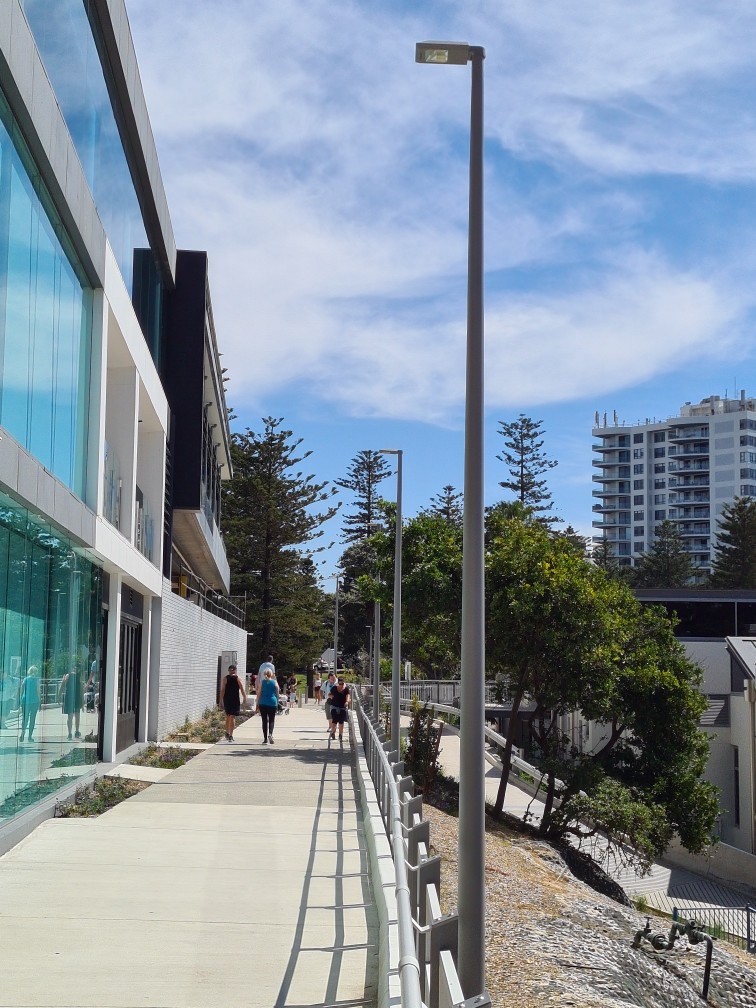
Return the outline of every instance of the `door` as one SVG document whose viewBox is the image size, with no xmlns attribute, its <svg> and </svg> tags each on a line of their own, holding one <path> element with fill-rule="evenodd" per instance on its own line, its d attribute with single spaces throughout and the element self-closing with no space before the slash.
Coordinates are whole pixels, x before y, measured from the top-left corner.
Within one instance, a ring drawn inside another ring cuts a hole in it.
<svg viewBox="0 0 756 1008">
<path fill-rule="evenodd" d="M 117 714 L 116 737 L 116 751 L 119 752 L 133 744 L 136 740 L 138 720 L 138 707 L 140 688 L 142 624 L 122 617 L 120 628 L 120 646 L 118 676 Z"/>
</svg>

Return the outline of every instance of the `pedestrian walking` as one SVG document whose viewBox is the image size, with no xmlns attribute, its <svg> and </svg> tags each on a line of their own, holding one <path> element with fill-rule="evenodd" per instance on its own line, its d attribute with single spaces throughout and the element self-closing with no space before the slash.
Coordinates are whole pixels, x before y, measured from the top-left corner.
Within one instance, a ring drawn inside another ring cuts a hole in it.
<svg viewBox="0 0 756 1008">
<path fill-rule="evenodd" d="M 266 669 L 263 680 L 258 684 L 257 697 L 257 706 L 262 720 L 263 738 L 263 744 L 274 744 L 273 733 L 276 713 L 278 709 L 280 690 L 273 671 Z"/>
<path fill-rule="evenodd" d="M 262 662 L 259 667 L 256 679 L 256 692 L 259 696 L 260 686 L 265 678 L 265 674 L 269 669 L 275 678 L 276 673 L 273 661 L 273 655 L 267 655 L 266 660 Z"/>
<path fill-rule="evenodd" d="M 229 666 L 228 671 L 221 684 L 219 702 L 219 707 L 225 711 L 226 720 L 225 729 L 225 737 L 228 742 L 233 742 L 233 732 L 235 725 L 235 718 L 240 712 L 242 703 L 246 703 L 246 695 L 243 684 L 237 674 L 237 667 L 233 664 Z"/>
<path fill-rule="evenodd" d="M 330 672 L 323 687 L 324 705 L 325 713 L 327 724 L 327 732 L 331 732 L 331 706 L 330 695 L 332 690 L 336 684 L 336 678 L 335 673 Z"/>
<path fill-rule="evenodd" d="M 339 731 L 339 741 L 343 742 L 343 733 L 344 725 L 347 719 L 349 706 L 351 702 L 351 695 L 349 686 L 347 686 L 343 678 L 339 677 L 335 687 L 330 691 L 331 711 L 331 739 L 335 739 L 337 726 Z"/>
<path fill-rule="evenodd" d="M 316 701 L 316 706 L 319 706 L 322 698 L 321 692 L 322 682 L 320 671 L 315 671 L 313 682 L 313 690 Z"/>
</svg>

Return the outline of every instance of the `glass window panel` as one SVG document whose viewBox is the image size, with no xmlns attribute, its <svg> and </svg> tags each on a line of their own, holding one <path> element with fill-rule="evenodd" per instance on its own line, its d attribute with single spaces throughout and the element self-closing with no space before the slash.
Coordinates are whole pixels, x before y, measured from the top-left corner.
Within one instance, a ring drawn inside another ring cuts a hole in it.
<svg viewBox="0 0 756 1008">
<path fill-rule="evenodd" d="M 76 552 L 64 538 L 0 493 L 0 714 L 0 821 L 15 816 L 85 771 L 97 758 L 99 707 L 97 694 L 103 621 L 100 570 Z"/>
<path fill-rule="evenodd" d="M 89 394 L 88 374 L 91 334 L 91 291 L 83 285 L 81 271 L 22 140 L 5 102 L 0 94 L 0 265 L 5 282 L 0 284 L 0 363 L 2 367 L 2 388 L 0 392 L 0 421 L 26 449 L 79 496 L 83 497 L 86 477 L 86 449 Z"/>
</svg>

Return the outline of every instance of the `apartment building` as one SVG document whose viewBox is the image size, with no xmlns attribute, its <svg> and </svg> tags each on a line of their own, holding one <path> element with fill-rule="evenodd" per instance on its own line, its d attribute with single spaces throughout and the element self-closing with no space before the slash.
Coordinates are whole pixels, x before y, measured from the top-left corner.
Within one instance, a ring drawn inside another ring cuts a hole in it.
<svg viewBox="0 0 756 1008">
<path fill-rule="evenodd" d="M 630 425 L 596 417 L 593 432 L 593 482 L 595 543 L 606 539 L 620 564 L 633 566 L 654 541 L 655 529 L 664 519 L 675 522 L 701 579 L 710 571 L 716 537 L 717 521 L 724 505 L 738 496 L 756 496 L 756 401 L 742 392 L 738 399 L 709 396 L 697 404 L 684 403 L 677 416 Z"/>
<path fill-rule="evenodd" d="M 112 761 L 214 702 L 219 671 L 234 657 L 246 660 L 243 607 L 229 597 L 230 571 L 219 529 L 221 480 L 230 476 L 229 431 L 211 302 L 207 255 L 177 250 L 123 0 L 2 0 L 0 18 L 0 834 L 93 771 L 99 761 Z"/>
</svg>

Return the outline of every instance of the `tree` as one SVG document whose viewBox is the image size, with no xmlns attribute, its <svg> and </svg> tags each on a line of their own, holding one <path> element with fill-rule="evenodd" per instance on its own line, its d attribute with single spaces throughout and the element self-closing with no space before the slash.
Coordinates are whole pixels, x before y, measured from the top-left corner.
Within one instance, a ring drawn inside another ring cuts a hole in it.
<svg viewBox="0 0 756 1008">
<path fill-rule="evenodd" d="M 224 489 L 223 529 L 232 573 L 232 592 L 247 596 L 247 625 L 253 635 L 254 649 L 262 656 L 272 651 L 280 665 L 300 666 L 310 661 L 312 654 L 321 651 L 328 637 L 325 603 L 317 582 L 312 556 L 322 548 L 314 545 L 324 533 L 323 526 L 338 510 L 328 503 L 336 491 L 298 468 L 313 452 L 298 450 L 303 440 L 281 428 L 282 418 L 264 417 L 262 434 L 249 429 L 232 434 L 231 453 L 234 475 Z"/>
<path fill-rule="evenodd" d="M 431 499 L 428 513 L 439 515 L 449 522 L 462 525 L 463 517 L 463 509 L 462 504 L 463 496 L 462 492 L 456 492 L 452 485 L 447 484 L 442 488 L 442 492 Z"/>
<path fill-rule="evenodd" d="M 583 536 L 570 524 L 559 530 L 556 534 L 571 544 L 578 554 L 582 557 L 587 556 L 589 541 L 589 537 Z"/>
<path fill-rule="evenodd" d="M 690 555 L 686 552 L 684 542 L 676 523 L 670 520 L 664 520 L 655 530 L 654 540 L 649 550 L 643 554 L 636 566 L 633 580 L 634 586 L 642 588 L 678 588 L 687 586 L 694 576 L 695 572 Z"/>
<path fill-rule="evenodd" d="M 378 486 L 392 471 L 381 452 L 362 450 L 352 459 L 344 479 L 335 481 L 336 486 L 351 491 L 354 496 L 354 511 L 345 515 L 343 523 L 342 540 L 347 543 L 365 540 L 378 529 L 380 518 L 378 507 L 380 498 L 377 491 Z"/>
<path fill-rule="evenodd" d="M 461 635 L 462 526 L 449 521 L 440 513 L 424 511 L 404 524 L 402 535 L 402 654 L 425 674 L 450 676 L 459 672 Z M 360 582 L 367 597 L 380 597 L 385 613 L 391 612 L 393 587 L 395 510 L 392 504 L 385 507 L 390 527 L 373 538 L 377 556 L 377 567 L 381 580 L 380 585 L 368 577 Z"/>
<path fill-rule="evenodd" d="M 756 500 L 748 497 L 737 497 L 732 504 L 724 504 L 721 518 L 718 521 L 717 537 L 710 583 L 711 587 L 734 589 L 756 589 Z"/>
<path fill-rule="evenodd" d="M 662 610 L 643 608 L 624 584 L 606 577 L 600 569 L 578 556 L 569 543 L 536 524 L 495 517 L 489 531 L 487 575 L 488 596 L 487 665 L 502 677 L 512 708 L 503 757 L 503 773 L 494 813 L 500 813 L 506 790 L 518 714 L 527 698 L 536 761 L 544 774 L 546 788 L 540 832 L 555 839 L 571 832 L 584 837 L 600 828 L 616 846 L 630 845 L 641 865 L 663 852 L 676 828 L 685 847 L 698 852 L 708 844 L 717 812 L 716 789 L 702 780 L 709 743 L 697 724 L 706 702 L 700 692 L 701 670 L 687 659 Z M 561 716 L 575 710 L 603 726 L 604 735 L 592 753 L 578 753 L 560 727 Z"/>
<path fill-rule="evenodd" d="M 593 564 L 602 570 L 607 577 L 629 583 L 633 580 L 633 569 L 628 565 L 622 566 L 613 551 L 610 541 L 605 536 L 595 544 L 590 552 L 590 559 Z"/>
<path fill-rule="evenodd" d="M 508 423 L 500 422 L 498 433 L 504 437 L 505 450 L 495 457 L 508 467 L 510 478 L 499 483 L 501 487 L 511 490 L 522 504 L 528 506 L 541 521 L 547 523 L 556 519 L 548 513 L 552 510 L 553 504 L 546 480 L 541 478 L 542 474 L 558 465 L 557 461 L 549 459 L 543 451 L 542 425 L 521 413 L 516 420 Z"/>
</svg>

